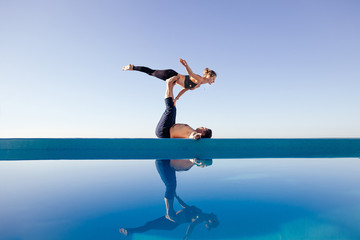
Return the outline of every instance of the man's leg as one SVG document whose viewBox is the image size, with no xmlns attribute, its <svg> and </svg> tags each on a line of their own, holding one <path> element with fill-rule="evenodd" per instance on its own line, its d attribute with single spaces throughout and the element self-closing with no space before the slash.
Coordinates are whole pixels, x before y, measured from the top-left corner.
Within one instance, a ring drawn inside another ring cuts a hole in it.
<svg viewBox="0 0 360 240">
<path fill-rule="evenodd" d="M 160 176 L 166 187 L 165 196 L 165 198 L 172 199 L 174 199 L 176 191 L 176 185 L 177 185 L 175 169 L 170 166 L 170 160 L 166 159 L 165 160 L 161 160 L 157 159 L 155 163 L 158 172 Z"/>
<path fill-rule="evenodd" d="M 165 217 L 171 221 L 175 221 L 176 215 L 176 213 L 174 209 L 174 198 L 176 194 L 176 174 L 174 169 L 170 165 L 170 160 L 156 160 L 155 164 L 158 172 L 161 178 L 164 183 L 166 188 L 165 192 L 164 201 L 165 201 L 166 213 Z"/>
<path fill-rule="evenodd" d="M 166 84 L 167 86 L 165 94 L 165 101 L 166 109 L 158 123 L 155 133 L 158 138 L 170 138 L 170 128 L 175 124 L 176 118 L 176 108 L 173 101 L 173 88 L 175 83 L 174 83 L 177 78 L 175 76 L 174 78 L 167 80 Z"/>
<path fill-rule="evenodd" d="M 179 76 L 176 76 L 172 77 L 166 80 L 166 86 L 167 86 L 165 94 L 165 99 L 168 98 L 173 98 L 171 99 L 175 98 L 173 96 L 173 89 L 177 80 L 179 79 Z"/>
</svg>

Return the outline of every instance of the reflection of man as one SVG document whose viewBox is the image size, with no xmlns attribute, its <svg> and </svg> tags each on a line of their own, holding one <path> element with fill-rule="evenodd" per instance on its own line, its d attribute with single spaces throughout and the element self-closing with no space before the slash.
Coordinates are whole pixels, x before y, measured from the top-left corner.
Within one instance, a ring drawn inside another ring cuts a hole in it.
<svg viewBox="0 0 360 240">
<path fill-rule="evenodd" d="M 158 138 L 192 138 L 196 140 L 202 138 L 211 138 L 212 134 L 212 130 L 203 127 L 195 129 L 195 130 L 186 124 L 176 124 L 176 108 L 173 101 L 173 88 L 178 77 L 174 77 L 167 80 L 166 83 L 167 86 L 165 96 L 165 102 L 166 108 L 156 128 L 156 134 Z"/>
<path fill-rule="evenodd" d="M 177 183 L 176 178 L 176 171 L 185 171 L 189 170 L 192 166 L 196 165 L 202 167 L 209 166 L 212 164 L 212 160 L 202 160 L 202 161 L 194 159 L 195 160 L 156 160 L 156 167 L 159 174 L 166 187 L 164 199 L 166 208 L 166 213 L 165 217 L 171 221 L 177 221 L 176 217 L 177 217 L 173 206 L 174 202 L 174 199 L 176 195 L 176 187 Z"/>
</svg>

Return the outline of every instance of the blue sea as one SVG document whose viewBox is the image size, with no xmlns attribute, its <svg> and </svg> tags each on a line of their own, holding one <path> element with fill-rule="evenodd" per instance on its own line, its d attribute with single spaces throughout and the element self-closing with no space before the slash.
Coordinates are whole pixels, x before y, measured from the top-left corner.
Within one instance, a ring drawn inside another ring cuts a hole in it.
<svg viewBox="0 0 360 240">
<path fill-rule="evenodd" d="M 202 222 L 194 226 L 189 239 L 217 239 L 270 240 L 299 239 L 330 240 L 334 239 L 349 240 L 360 239 L 360 159 L 351 158 L 341 159 L 214 159 L 212 165 L 204 168 L 194 166 L 190 170 L 177 172 L 177 194 L 188 206 L 194 206 L 206 214 L 214 214 L 220 223 L 209 231 Z M 120 228 L 140 228 L 165 216 L 164 192 L 166 188 L 155 167 L 155 160 L 50 160 L 46 161 L 0 161 L 0 240 L 7 240 L 116 239 L 184 239 L 191 222 L 178 224 L 171 229 L 163 226 L 164 220 L 155 226 L 148 227 L 142 232 L 130 234 L 126 237 L 118 232 Z M 175 210 L 179 210 L 183 207 L 175 201 Z"/>
</svg>

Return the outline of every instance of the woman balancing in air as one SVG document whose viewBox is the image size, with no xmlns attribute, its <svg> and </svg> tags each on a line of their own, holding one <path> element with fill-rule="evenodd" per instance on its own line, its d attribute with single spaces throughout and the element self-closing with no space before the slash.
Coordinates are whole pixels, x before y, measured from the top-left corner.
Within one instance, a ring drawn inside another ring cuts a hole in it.
<svg viewBox="0 0 360 240">
<path fill-rule="evenodd" d="M 161 70 L 154 70 L 147 67 L 141 66 L 135 66 L 131 64 L 123 67 L 123 71 L 132 70 L 139 71 L 166 81 L 168 79 L 177 75 L 176 84 L 183 88 L 174 100 L 174 104 L 187 90 L 193 90 L 199 87 L 203 84 L 213 84 L 217 75 L 214 71 L 207 68 L 204 70 L 202 78 L 200 75 L 194 74 L 190 68 L 185 60 L 180 59 L 180 63 L 184 66 L 188 74 L 189 75 L 182 75 L 171 69 Z"/>
</svg>

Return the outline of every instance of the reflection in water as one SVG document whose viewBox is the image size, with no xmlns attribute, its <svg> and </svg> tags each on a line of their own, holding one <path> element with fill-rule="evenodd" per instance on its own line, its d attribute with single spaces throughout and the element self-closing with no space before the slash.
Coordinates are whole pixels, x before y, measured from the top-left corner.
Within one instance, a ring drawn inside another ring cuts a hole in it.
<svg viewBox="0 0 360 240">
<path fill-rule="evenodd" d="M 173 230 L 182 224 L 189 223 L 184 239 L 188 239 L 194 228 L 201 223 L 205 223 L 205 227 L 209 230 L 218 226 L 219 225 L 219 221 L 216 215 L 212 213 L 205 213 L 199 208 L 195 206 L 190 206 L 183 201 L 176 193 L 176 188 L 177 184 L 176 177 L 176 171 L 186 171 L 190 169 L 195 165 L 200 167 L 204 167 L 212 165 L 212 159 L 205 160 L 191 159 L 189 160 L 156 160 L 156 168 L 161 178 L 165 185 L 165 195 L 164 199 L 165 203 L 166 211 L 165 215 L 150 221 L 141 226 L 133 228 L 120 228 L 119 231 L 124 238 L 129 237 L 136 233 L 142 233 L 147 231 L 156 229 L 159 230 Z M 176 212 L 174 208 L 174 200 L 176 199 L 183 209 Z"/>
<path fill-rule="evenodd" d="M 220 159 L 216 161 L 216 167 L 200 168 L 192 165 L 191 171 L 176 173 L 178 185 L 176 191 L 189 206 L 194 205 L 206 213 L 214 212 L 220 220 L 218 227 L 207 232 L 205 220 L 195 228 L 189 239 L 210 239 L 214 240 L 233 239 L 251 240 L 294 239 L 326 240 L 330 239 L 353 240 L 360 240 L 360 160 L 354 159 Z M 30 161 L 0 162 L 0 240 L 19 239 L 23 240 L 54 239 L 79 240 L 120 239 L 119 227 L 138 227 L 165 214 L 163 199 L 165 188 L 154 165 L 155 160 L 143 161 L 128 160 L 122 161 Z M 154 239 L 180 239 L 184 237 L 189 223 L 178 224 L 172 231 L 154 230 L 143 233 L 132 234 L 133 239 L 149 240 Z M 183 209 L 178 203 L 176 197 L 174 206 L 176 211 Z"/>
</svg>

